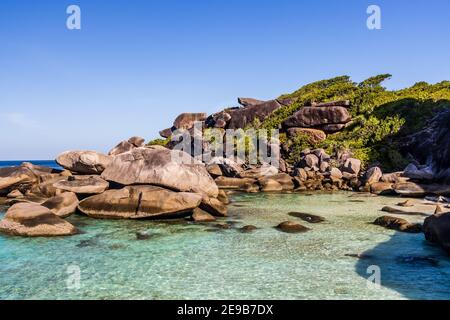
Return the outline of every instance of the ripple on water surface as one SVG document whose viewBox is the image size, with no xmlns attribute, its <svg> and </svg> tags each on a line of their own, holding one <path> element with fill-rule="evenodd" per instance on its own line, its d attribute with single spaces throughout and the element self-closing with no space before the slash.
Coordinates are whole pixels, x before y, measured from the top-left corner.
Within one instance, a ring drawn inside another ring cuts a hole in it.
<svg viewBox="0 0 450 320">
<path fill-rule="evenodd" d="M 0 236 L 0 299 L 7 299 L 260 299 L 450 299 L 450 261 L 440 250 L 427 244 L 421 234 L 402 234 L 369 224 L 383 213 L 379 211 L 382 206 L 397 203 L 399 199 L 383 197 L 372 198 L 353 196 L 347 193 L 305 195 L 291 194 L 235 194 L 230 208 L 230 217 L 219 222 L 232 222 L 230 229 L 216 228 L 214 224 L 196 225 L 188 223 L 112 220 L 96 220 L 74 215 L 68 219 L 85 232 L 76 236 L 52 239 Z M 313 230 L 299 234 L 282 233 L 273 227 L 286 220 L 298 221 Z M 367 268 L 372 265 L 380 266 L 382 288 L 367 287 Z M 81 288 L 67 289 L 68 266 L 79 266 L 81 273 Z M 325 222 L 311 224 L 289 215 L 293 210 L 325 217 Z M 150 237 L 146 240 L 136 240 L 136 232 L 148 231 Z M 244 225 L 255 225 L 257 230 L 245 233 L 237 230 Z M 360 259 L 353 255 L 363 255 Z"/>
</svg>

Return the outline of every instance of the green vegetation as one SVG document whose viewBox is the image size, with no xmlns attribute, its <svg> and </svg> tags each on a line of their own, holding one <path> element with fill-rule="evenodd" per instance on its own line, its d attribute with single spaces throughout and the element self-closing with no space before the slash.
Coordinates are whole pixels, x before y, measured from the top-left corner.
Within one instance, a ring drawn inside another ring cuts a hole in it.
<svg viewBox="0 0 450 320">
<path fill-rule="evenodd" d="M 299 108 L 312 102 L 327 102 L 339 100 L 350 100 L 352 106 L 350 110 L 353 120 L 350 126 L 338 133 L 328 136 L 326 140 L 313 145 L 304 137 L 299 137 L 289 142 L 291 152 L 288 160 L 293 161 L 298 158 L 300 151 L 305 148 L 314 148 L 321 147 L 331 153 L 340 149 L 347 149 L 366 164 L 379 162 L 385 170 L 403 169 L 407 161 L 399 151 L 401 138 L 423 128 L 427 120 L 437 111 L 450 106 L 450 81 L 445 81 L 432 85 L 424 82 L 420 82 L 409 88 L 396 91 L 389 91 L 380 84 L 392 76 L 388 74 L 382 74 L 368 79 L 360 83 L 353 83 L 348 76 L 343 76 L 316 82 L 306 85 L 293 93 L 284 95 L 279 98 L 290 98 L 295 100 L 291 105 L 280 108 L 261 124 L 262 128 L 270 129 L 279 127 L 283 121 L 296 112 Z"/>
<path fill-rule="evenodd" d="M 172 140 L 169 138 L 165 139 L 157 138 L 153 140 L 152 140 L 147 143 L 147 146 L 151 146 L 156 145 L 165 146 Z"/>
</svg>

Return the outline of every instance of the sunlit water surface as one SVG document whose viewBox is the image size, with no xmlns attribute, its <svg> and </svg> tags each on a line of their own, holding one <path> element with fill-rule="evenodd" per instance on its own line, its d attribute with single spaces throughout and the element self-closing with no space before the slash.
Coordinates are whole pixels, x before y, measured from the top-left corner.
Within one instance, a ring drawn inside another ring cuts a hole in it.
<svg viewBox="0 0 450 320">
<path fill-rule="evenodd" d="M 234 195 L 229 217 L 222 220 L 234 223 L 234 228 L 221 230 L 208 225 L 174 222 L 108 220 L 97 220 L 78 215 L 67 218 L 84 232 L 80 235 L 60 238 L 25 238 L 0 235 L 0 299 L 446 299 L 450 298 L 450 260 L 438 249 L 426 243 L 422 234 L 409 234 L 399 233 L 369 224 L 382 214 L 380 207 L 399 202 L 398 198 L 379 197 L 371 198 L 348 193 L 320 194 L 240 194 Z M 272 228 L 284 220 L 299 221 L 313 230 L 300 234 L 286 234 Z M 326 217 L 326 222 L 319 224 L 309 224 L 287 214 L 292 211 L 306 212 Z M 367 278 L 371 275 L 369 266 L 379 266 L 381 287 L 368 285 Z M 71 288 L 74 269 L 69 266 L 80 267 L 80 289 Z M 149 230 L 154 236 L 147 240 L 136 240 L 136 232 Z M 251 224 L 259 228 L 254 233 L 242 233 L 237 228 Z M 362 253 L 366 256 L 363 260 L 348 255 Z"/>
</svg>

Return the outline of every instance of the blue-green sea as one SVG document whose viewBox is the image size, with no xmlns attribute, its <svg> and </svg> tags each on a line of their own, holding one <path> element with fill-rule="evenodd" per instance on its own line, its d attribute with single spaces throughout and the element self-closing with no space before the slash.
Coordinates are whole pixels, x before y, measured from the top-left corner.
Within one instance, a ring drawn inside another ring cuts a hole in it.
<svg viewBox="0 0 450 320">
<path fill-rule="evenodd" d="M 308 194 L 235 194 L 229 208 L 230 216 L 219 221 L 230 223 L 233 227 L 229 229 L 216 228 L 211 224 L 195 224 L 182 221 L 161 222 L 153 221 L 97 220 L 78 215 L 67 218 L 82 230 L 83 234 L 60 238 L 23 238 L 0 235 L 0 299 L 450 299 L 450 259 L 437 248 L 425 242 L 422 234 L 400 233 L 369 224 L 382 214 L 380 207 L 397 203 L 399 198 L 359 196 L 351 193 L 338 192 L 333 194 L 322 193 Z M 308 233 L 294 234 L 282 233 L 272 227 L 286 220 L 299 221 L 311 229 Z M 288 215 L 292 210 L 325 216 L 326 223 L 310 224 Z M 379 267 L 381 287 L 368 284 L 367 278 L 372 274 L 373 266 Z M 146 240 L 136 240 L 136 232 L 147 231 L 153 236 Z M 259 228 L 251 233 L 242 233 L 238 228 L 251 224 Z M 78 286 L 71 286 L 74 267 L 80 272 Z M 363 254 L 363 258 L 356 258 L 347 254 Z"/>
</svg>

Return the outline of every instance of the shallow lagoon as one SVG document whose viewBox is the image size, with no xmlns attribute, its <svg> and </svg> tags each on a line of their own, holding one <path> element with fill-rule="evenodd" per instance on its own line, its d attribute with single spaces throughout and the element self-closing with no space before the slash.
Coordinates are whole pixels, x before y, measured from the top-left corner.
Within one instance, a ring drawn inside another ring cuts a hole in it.
<svg viewBox="0 0 450 320">
<path fill-rule="evenodd" d="M 190 223 L 112 220 L 96 220 L 76 215 L 68 219 L 85 233 L 71 237 L 52 239 L 39 238 L 31 239 L 0 235 L 0 299 L 400 299 L 450 299 L 450 259 L 438 249 L 425 242 L 422 234 L 404 234 L 369 224 L 382 214 L 381 207 L 399 202 L 398 198 L 361 196 L 353 193 L 338 192 L 333 194 L 320 193 L 310 194 L 235 194 L 230 208 L 230 217 L 222 220 L 234 223 L 236 228 L 222 230 L 206 225 L 195 225 Z M 285 234 L 272 227 L 285 220 L 299 221 L 313 230 L 302 234 Z M 81 289 L 67 289 L 67 266 L 78 265 L 81 271 Z M 320 224 L 309 224 L 287 214 L 293 210 L 324 216 L 328 220 Z M 377 265 L 381 270 L 381 288 L 367 287 L 367 267 Z M 149 240 L 136 240 L 136 232 L 147 230 L 154 234 Z M 237 228 L 249 224 L 256 225 L 259 229 L 251 233 L 242 233 Z M 365 258 L 359 259 L 345 254 L 363 254 Z"/>
</svg>

